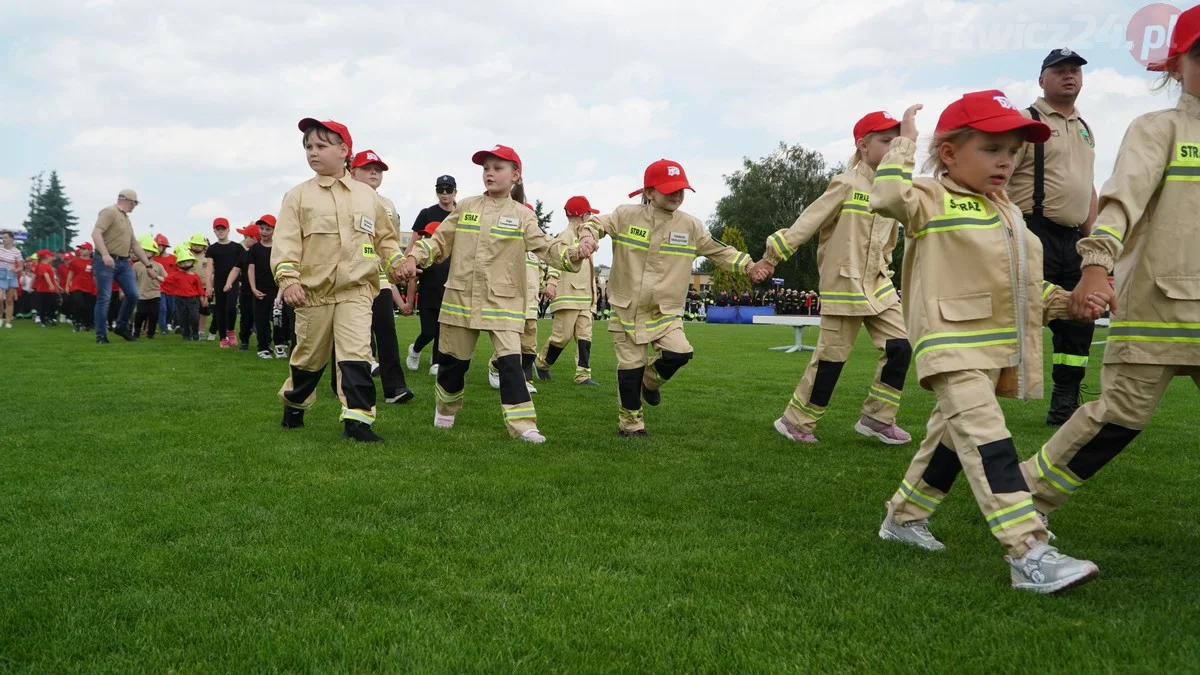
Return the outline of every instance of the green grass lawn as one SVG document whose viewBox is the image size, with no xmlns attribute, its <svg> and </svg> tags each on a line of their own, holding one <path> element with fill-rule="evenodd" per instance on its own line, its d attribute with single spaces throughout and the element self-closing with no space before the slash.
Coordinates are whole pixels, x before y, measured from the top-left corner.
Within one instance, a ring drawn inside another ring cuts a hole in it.
<svg viewBox="0 0 1200 675">
<path fill-rule="evenodd" d="M 915 448 L 879 446 L 852 431 L 876 357 L 864 334 L 811 448 L 787 443 L 772 428 L 809 358 L 766 349 L 791 342 L 790 328 L 687 325 L 697 356 L 664 390 L 663 406 L 646 411 L 650 440 L 616 437 L 615 365 L 609 338 L 598 325 L 593 355 L 598 390 L 572 386 L 570 357 L 535 397 L 545 446 L 509 441 L 483 367 L 491 344 L 481 341 L 456 429 L 433 430 L 433 384 L 425 369 L 408 375 L 418 400 L 405 406 L 381 406 L 377 428 L 388 443 L 366 447 L 339 440 L 338 407 L 324 379 L 305 431 L 283 433 L 277 396 L 287 365 L 172 337 L 98 347 L 89 336 L 21 323 L 0 333 L 3 408 L 0 431 L 0 669 L 15 671 L 776 671 L 997 672 L 1194 671 L 1200 667 L 1200 443 L 1197 436 L 1200 396 L 1190 380 L 1176 380 L 1149 430 L 1058 513 L 1052 524 L 1064 552 L 1098 562 L 1102 579 L 1059 597 L 1038 597 L 1010 590 L 1006 565 L 962 479 L 932 525 L 949 550 L 935 555 L 880 541 L 875 532 Z M 1004 402 L 1010 427 L 1025 457 L 1048 438 L 1044 402 Z M 900 421 L 919 440 L 934 399 L 910 380 Z M 398 321 L 402 349 L 418 331 L 415 318 Z"/>
</svg>

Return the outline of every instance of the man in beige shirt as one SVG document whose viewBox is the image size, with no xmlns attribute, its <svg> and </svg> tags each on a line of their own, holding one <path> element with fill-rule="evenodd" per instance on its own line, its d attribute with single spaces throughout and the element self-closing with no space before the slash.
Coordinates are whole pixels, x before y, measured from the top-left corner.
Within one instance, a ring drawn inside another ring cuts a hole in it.
<svg viewBox="0 0 1200 675">
<path fill-rule="evenodd" d="M 1088 124 L 1080 116 L 1075 104 L 1083 83 L 1082 66 L 1088 62 L 1075 52 L 1065 48 L 1052 51 L 1043 62 L 1039 83 L 1045 95 L 1021 113 L 1050 126 L 1053 135 L 1045 144 L 1025 144 L 1016 160 L 1016 168 L 1008 189 L 1010 199 L 1021 207 L 1028 227 L 1042 242 L 1044 253 L 1044 279 L 1072 291 L 1081 278 L 1081 258 L 1075 247 L 1080 239 L 1088 235 L 1096 215 L 1097 198 L 1094 186 L 1094 138 Z M 1055 426 L 1063 424 L 1079 405 L 1080 386 L 1085 374 L 1094 330 L 1093 324 L 1056 319 L 1050 323 L 1053 339 L 1053 391 L 1046 423 Z"/>
<path fill-rule="evenodd" d="M 130 260 L 134 256 L 149 268 L 153 268 L 151 260 L 135 241 L 132 226 L 128 216 L 139 203 L 136 193 L 133 189 L 120 190 L 116 203 L 101 210 L 92 233 L 92 239 L 99 258 L 92 266 L 96 283 L 97 295 L 94 317 L 97 344 L 108 344 L 107 331 L 108 315 L 114 278 L 121 289 L 123 299 L 113 332 L 128 341 L 136 341 L 136 336 L 130 328 L 129 323 L 137 304 L 140 292 Z M 159 281 L 163 280 L 155 270 L 150 269 L 148 273 L 150 278 Z"/>
</svg>

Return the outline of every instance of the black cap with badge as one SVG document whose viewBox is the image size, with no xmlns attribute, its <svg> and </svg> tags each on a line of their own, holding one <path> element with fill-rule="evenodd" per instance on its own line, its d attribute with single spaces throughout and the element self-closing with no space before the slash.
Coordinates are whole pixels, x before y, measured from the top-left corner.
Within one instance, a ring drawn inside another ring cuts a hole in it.
<svg viewBox="0 0 1200 675">
<path fill-rule="evenodd" d="M 447 187 L 456 189 L 456 181 L 454 177 L 449 175 L 443 175 L 437 178 L 435 185 L 436 188 Z"/>
<path fill-rule="evenodd" d="M 1052 50 L 1042 63 L 1042 71 L 1053 66 L 1066 62 L 1070 62 L 1081 66 L 1089 63 L 1083 57 L 1068 48 Z"/>
</svg>

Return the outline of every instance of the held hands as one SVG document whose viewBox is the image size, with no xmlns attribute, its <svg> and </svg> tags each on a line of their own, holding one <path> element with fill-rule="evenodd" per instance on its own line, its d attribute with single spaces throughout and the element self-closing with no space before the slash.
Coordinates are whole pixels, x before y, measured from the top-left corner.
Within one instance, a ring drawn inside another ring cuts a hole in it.
<svg viewBox="0 0 1200 675">
<path fill-rule="evenodd" d="M 1099 318 L 1105 306 L 1114 313 L 1118 310 L 1115 293 L 1104 269 L 1093 265 L 1084 268 L 1081 280 L 1071 295 L 1068 310 L 1072 316 L 1087 317 L 1095 315 L 1091 322 Z M 1094 311 L 1097 305 L 1101 308 L 1098 314 Z"/>
<path fill-rule="evenodd" d="M 569 250 L 568 255 L 572 262 L 577 262 L 592 255 L 598 249 L 598 243 L 592 236 L 585 236 L 580 241 L 578 245 Z"/>
<path fill-rule="evenodd" d="M 413 312 L 413 307 L 412 303 L 408 302 L 404 302 L 399 305 L 400 312 L 406 316 L 411 316 Z"/>
<path fill-rule="evenodd" d="M 407 281 L 415 278 L 421 271 L 419 270 L 415 259 L 411 257 L 406 257 L 400 265 L 393 267 L 389 274 L 391 275 L 394 282 L 398 282 Z"/>
<path fill-rule="evenodd" d="M 747 270 L 751 280 L 755 284 L 760 284 L 773 274 L 775 266 L 764 259 L 755 263 Z"/>
<path fill-rule="evenodd" d="M 919 111 L 923 109 L 923 104 L 916 104 L 911 106 L 904 112 L 901 124 L 900 135 L 911 140 L 916 141 L 918 137 L 918 130 L 916 124 L 916 116 Z"/>
<path fill-rule="evenodd" d="M 304 291 L 301 284 L 297 283 L 288 286 L 282 290 L 282 297 L 284 302 L 293 307 L 301 307 L 305 306 L 306 300 Z"/>
</svg>

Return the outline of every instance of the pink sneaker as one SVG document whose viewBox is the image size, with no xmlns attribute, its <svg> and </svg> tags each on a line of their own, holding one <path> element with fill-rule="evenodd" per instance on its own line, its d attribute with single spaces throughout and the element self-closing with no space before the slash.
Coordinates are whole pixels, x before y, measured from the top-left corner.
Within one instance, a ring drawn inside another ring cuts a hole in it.
<svg viewBox="0 0 1200 675">
<path fill-rule="evenodd" d="M 781 417 L 774 422 L 774 428 L 783 436 L 795 442 L 812 444 L 818 442 L 818 439 L 811 433 L 803 431 L 785 418 Z"/>
<path fill-rule="evenodd" d="M 222 340 L 221 338 L 219 345 L 221 349 L 227 349 L 231 346 L 228 341 L 227 339 L 223 338 Z"/>
<path fill-rule="evenodd" d="M 435 411 L 435 417 L 434 424 L 435 428 L 446 429 L 454 428 L 455 420 L 455 416 L 451 415 L 443 415 Z"/>
<path fill-rule="evenodd" d="M 911 435 L 894 424 L 885 424 L 864 415 L 860 419 L 854 427 L 857 432 L 865 436 L 874 438 L 888 445 L 902 445 L 911 442 Z"/>
</svg>

